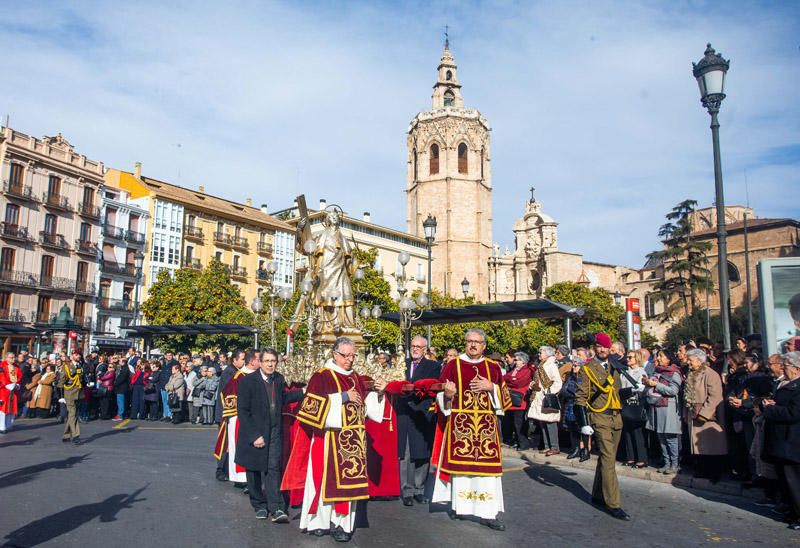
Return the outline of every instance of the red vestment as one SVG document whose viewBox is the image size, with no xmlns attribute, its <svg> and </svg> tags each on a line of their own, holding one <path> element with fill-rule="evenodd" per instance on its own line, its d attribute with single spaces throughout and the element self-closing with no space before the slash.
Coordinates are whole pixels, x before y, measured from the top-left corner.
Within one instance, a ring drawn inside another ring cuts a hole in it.
<svg viewBox="0 0 800 548">
<path fill-rule="evenodd" d="M 379 423 L 370 421 L 366 422 L 367 441 L 368 445 L 367 460 L 367 467 L 370 497 L 395 497 L 400 496 L 400 487 L 398 449 L 397 416 L 394 407 L 394 397 L 388 397 L 384 408 L 383 421 Z"/>
<path fill-rule="evenodd" d="M 235 373 L 233 377 L 229 380 L 222 392 L 222 420 L 218 432 L 215 445 L 214 455 L 217 460 L 220 460 L 224 454 L 228 452 L 228 439 L 229 421 L 231 417 L 237 416 L 237 392 L 239 381 L 247 374 L 243 368 Z"/>
<path fill-rule="evenodd" d="M 302 423 L 296 420 L 295 415 L 303 402 L 299 401 L 288 404 L 284 407 L 283 417 L 282 442 L 282 470 L 286 469 L 292 448 L 295 439 L 302 427 Z M 288 489 L 289 495 L 289 507 L 299 506 L 303 500 L 304 488 L 301 486 L 297 488 Z M 293 383 L 290 389 L 294 389 L 301 388 L 303 385 Z"/>
<path fill-rule="evenodd" d="M 8 415 L 15 415 L 19 412 L 18 405 L 19 396 L 21 392 L 19 384 L 22 376 L 20 368 L 13 364 L 9 364 L 6 360 L 0 363 L 0 411 Z M 17 386 L 13 391 L 6 389 L 7 384 L 16 384 Z M 12 370 L 15 374 L 16 381 L 12 381 L 11 376 Z"/>
<path fill-rule="evenodd" d="M 480 362 L 472 363 L 456 358 L 448 363 L 443 370 L 440 380 L 444 382 L 451 381 L 456 384 L 456 392 L 451 405 L 451 413 L 446 418 L 440 413 L 432 459 L 432 463 L 440 465 L 439 473 L 447 474 L 475 476 L 502 476 L 502 460 L 500 435 L 497 418 L 490 393 L 484 391 L 476 392 L 469 389 L 470 382 L 478 375 L 489 380 L 499 387 L 499 395 L 501 410 L 507 410 L 511 405 L 510 397 L 498 363 L 487 358 Z"/>
</svg>

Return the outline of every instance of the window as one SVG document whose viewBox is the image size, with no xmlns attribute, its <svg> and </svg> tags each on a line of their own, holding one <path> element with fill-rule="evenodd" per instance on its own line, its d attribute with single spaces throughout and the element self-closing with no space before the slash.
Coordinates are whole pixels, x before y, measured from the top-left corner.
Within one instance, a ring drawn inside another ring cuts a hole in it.
<svg viewBox="0 0 800 548">
<path fill-rule="evenodd" d="M 3 248 L 0 252 L 0 271 L 7 272 L 14 270 L 15 256 L 15 249 L 11 248 Z"/>
<path fill-rule="evenodd" d="M 87 206 L 92 206 L 94 203 L 94 189 L 90 187 L 84 187 L 83 198 L 83 204 Z"/>
<path fill-rule="evenodd" d="M 140 217 L 136 215 L 130 215 L 129 220 L 129 230 L 134 231 L 132 232 L 137 232 L 139 231 L 139 227 Z"/>
<path fill-rule="evenodd" d="M 468 172 L 468 151 L 466 143 L 461 143 L 458 147 L 458 172 L 465 174 Z"/>
<path fill-rule="evenodd" d="M 223 260 L 223 254 L 221 251 L 217 251 L 215 255 L 216 260 L 220 262 L 224 261 Z"/>
<path fill-rule="evenodd" d="M 10 319 L 11 297 L 11 291 L 0 291 L 0 319 Z"/>
<path fill-rule="evenodd" d="M 185 260 L 187 264 L 190 264 L 192 260 L 193 256 L 193 250 L 194 250 L 193 246 L 187 246 L 185 252 Z"/>
<path fill-rule="evenodd" d="M 485 147 L 481 147 L 480 168 L 480 175 L 481 179 L 484 179 L 484 169 L 485 151 Z"/>
<path fill-rule="evenodd" d="M 91 241 L 91 224 L 83 222 L 85 223 L 81 223 L 80 232 L 80 241 L 87 242 Z"/>
<path fill-rule="evenodd" d="M 42 256 L 40 273 L 43 283 L 47 280 L 52 279 L 54 268 L 54 257 L 47 255 Z"/>
<path fill-rule="evenodd" d="M 5 216 L 5 223 L 8 225 L 13 225 L 15 228 L 19 223 L 19 206 L 15 204 L 8 203 L 6 207 Z"/>
<path fill-rule="evenodd" d="M 413 179 L 415 182 L 418 180 L 417 159 L 417 151 L 416 146 L 413 150 L 412 158 L 413 166 Z"/>
<path fill-rule="evenodd" d="M 446 80 L 448 81 L 452 80 L 452 72 L 451 70 L 447 70 L 446 73 Z"/>
<path fill-rule="evenodd" d="M 241 236 L 241 228 L 240 226 L 236 226 L 234 230 L 234 235 L 236 238 L 240 238 Z"/>
<path fill-rule="evenodd" d="M 452 91 L 451 90 L 447 90 L 444 94 L 444 105 L 445 107 L 449 107 L 454 105 L 454 95 Z"/>
<path fill-rule="evenodd" d="M 82 261 L 78 263 L 77 269 L 77 273 L 76 278 L 78 283 L 85 283 L 88 278 L 88 266 L 89 266 L 87 262 Z"/>
<path fill-rule="evenodd" d="M 650 319 L 655 318 L 657 314 L 655 310 L 656 299 L 651 295 L 647 294 L 644 299 L 644 319 Z"/>
<path fill-rule="evenodd" d="M 49 196 L 56 196 L 56 197 L 60 195 L 61 182 L 60 178 L 54 175 L 50 175 L 48 185 L 48 192 Z"/>
<path fill-rule="evenodd" d="M 74 316 L 77 321 L 79 321 L 85 317 L 86 305 L 85 301 L 79 300 L 75 300 L 74 305 Z"/>
<path fill-rule="evenodd" d="M 24 167 L 20 164 L 12 163 L 10 167 L 9 183 L 11 186 L 15 186 L 20 187 L 23 183 Z"/>
<path fill-rule="evenodd" d="M 50 235 L 54 235 L 56 233 L 57 223 L 57 219 L 56 215 L 52 214 L 47 214 L 45 217 L 44 232 Z"/>
<path fill-rule="evenodd" d="M 728 261 L 727 266 L 729 282 L 731 284 L 736 284 L 741 283 L 741 276 L 738 268 L 732 262 Z"/>
<path fill-rule="evenodd" d="M 233 268 L 234 270 L 238 270 L 239 266 L 239 261 L 240 257 L 238 255 L 234 255 L 233 260 Z"/>
<path fill-rule="evenodd" d="M 221 234 L 224 232 L 224 223 L 222 222 L 217 222 L 217 227 L 216 231 Z"/>
<path fill-rule="evenodd" d="M 116 227 L 117 215 L 117 209 L 107 208 L 106 213 L 106 218 L 105 225 L 111 227 Z"/>
<path fill-rule="evenodd" d="M 196 225 L 196 216 L 194 215 L 188 215 L 187 218 L 187 226 L 191 227 L 195 227 Z"/>
<path fill-rule="evenodd" d="M 439 148 L 437 144 L 433 144 L 430 149 L 430 162 L 429 171 L 431 175 L 439 173 Z"/>
<path fill-rule="evenodd" d="M 39 296 L 38 300 L 37 311 L 37 322 L 45 322 L 49 321 L 50 317 L 50 310 L 51 300 L 49 296 Z"/>
</svg>

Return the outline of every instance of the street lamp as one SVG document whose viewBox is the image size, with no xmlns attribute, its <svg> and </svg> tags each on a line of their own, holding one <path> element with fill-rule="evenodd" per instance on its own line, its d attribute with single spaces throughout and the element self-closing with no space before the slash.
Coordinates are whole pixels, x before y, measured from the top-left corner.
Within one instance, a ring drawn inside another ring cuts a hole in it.
<svg viewBox="0 0 800 548">
<path fill-rule="evenodd" d="M 423 226 L 428 248 L 428 277 L 427 281 L 428 289 L 427 293 L 428 299 L 428 308 L 432 308 L 432 247 L 434 243 L 436 234 L 437 224 L 436 218 L 429 213 L 427 217 L 423 222 Z M 429 345 L 431 340 L 431 326 L 428 325 L 427 331 Z"/>
<path fill-rule="evenodd" d="M 467 278 L 466 277 L 462 280 L 461 285 L 462 290 L 464 297 L 465 298 L 466 298 L 469 292 L 470 284 Z"/>
<path fill-rule="evenodd" d="M 614 303 L 617 305 L 621 305 L 621 293 L 617 290 L 614 294 L 613 299 L 614 297 Z"/>
<path fill-rule="evenodd" d="M 138 324 L 139 289 L 142 280 L 143 270 L 144 254 L 141 250 L 137 250 L 134 256 L 134 262 L 136 273 L 136 281 L 134 299 L 134 316 L 133 320 L 134 326 Z"/>
<path fill-rule="evenodd" d="M 276 316 L 275 312 L 274 299 L 276 295 L 274 284 L 274 276 L 278 268 L 277 264 L 273 259 L 267 263 L 266 268 L 267 276 L 265 281 L 267 282 L 267 290 L 270 300 L 270 315 L 271 337 L 271 347 L 275 348 L 275 324 Z M 251 305 L 251 309 L 257 318 L 263 309 L 263 303 L 257 294 Z M 255 330 L 254 344 L 258 349 L 258 329 Z M 284 298 L 285 291 L 281 290 L 280 295 L 284 301 L 288 299 L 290 295 Z"/>
<path fill-rule="evenodd" d="M 717 218 L 718 272 L 720 303 L 720 313 L 723 335 L 724 352 L 728 352 L 731 348 L 730 327 L 729 290 L 724 199 L 719 138 L 719 124 L 717 116 L 722 101 L 725 97 L 725 79 L 729 66 L 729 60 L 725 60 L 721 55 L 716 53 L 709 42 L 702 58 L 697 64 L 693 63 L 693 74 L 697 81 L 700 91 L 702 104 L 708 111 L 711 117 L 711 122 L 715 183 L 715 194 Z"/>
</svg>

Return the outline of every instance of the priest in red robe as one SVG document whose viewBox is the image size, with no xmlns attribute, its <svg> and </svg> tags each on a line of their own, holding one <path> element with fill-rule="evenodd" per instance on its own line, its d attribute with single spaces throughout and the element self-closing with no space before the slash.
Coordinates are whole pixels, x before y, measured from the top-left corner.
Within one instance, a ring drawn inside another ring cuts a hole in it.
<svg viewBox="0 0 800 548">
<path fill-rule="evenodd" d="M 502 456 L 498 416 L 512 406 L 499 363 L 482 356 L 486 346 L 486 335 L 481 329 L 469 329 L 465 335 L 465 352 L 445 366 L 440 380 L 445 384 L 444 390 L 436 396 L 441 419 L 432 461 L 437 467 L 432 503 L 450 503 L 449 515 L 453 519 L 468 515 L 477 516 L 482 524 L 499 531 L 506 530 L 498 514 L 504 511 L 502 485 Z"/>
<path fill-rule="evenodd" d="M 357 351 L 352 339 L 339 336 L 334 345 L 332 358 L 310 378 L 297 418 L 306 428 L 299 431 L 294 443 L 282 486 L 283 490 L 297 488 L 299 478 L 303 478 L 305 489 L 300 521 L 300 529 L 315 536 L 330 534 L 336 541 L 345 542 L 351 539 L 355 521 L 356 501 L 369 498 L 369 486 L 367 474 L 367 451 L 365 419 L 381 422 L 384 415 L 384 381 L 374 381 L 374 391 L 369 391 L 364 380 L 351 369 Z"/>
<path fill-rule="evenodd" d="M 367 457 L 367 471 L 369 486 L 369 495 L 371 500 L 384 500 L 395 499 L 400 496 L 400 472 L 397 465 L 398 459 L 398 424 L 396 408 L 398 396 L 387 394 L 384 406 L 383 420 L 381 422 L 367 421 L 366 426 L 368 452 Z M 388 354 L 385 354 L 383 359 L 387 368 L 391 365 L 388 361 Z"/>
<path fill-rule="evenodd" d="M 19 401 L 21 373 L 20 368 L 16 366 L 14 360 L 15 356 L 13 352 L 8 352 L 4 361 L 0 363 L 0 432 L 7 432 L 12 428 L 16 415 L 19 411 Z"/>
<path fill-rule="evenodd" d="M 226 457 L 228 468 L 227 472 L 228 480 L 237 484 L 246 484 L 246 470 L 235 463 L 235 457 L 239 426 L 237 414 L 238 413 L 237 396 L 238 386 L 241 379 L 259 369 L 260 360 L 258 352 L 254 351 L 245 352 L 246 362 L 226 384 L 222 391 L 221 401 L 223 406 L 222 419 L 216 441 L 214 455 L 216 459 L 221 460 Z"/>
</svg>

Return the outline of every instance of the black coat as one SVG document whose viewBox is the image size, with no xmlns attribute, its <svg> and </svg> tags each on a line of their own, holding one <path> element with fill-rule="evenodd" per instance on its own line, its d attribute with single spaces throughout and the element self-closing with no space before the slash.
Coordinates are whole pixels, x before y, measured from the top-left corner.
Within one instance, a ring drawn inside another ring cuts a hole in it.
<svg viewBox="0 0 800 548">
<path fill-rule="evenodd" d="M 125 362 L 117 365 L 116 374 L 113 384 L 115 394 L 125 394 L 129 390 L 130 376 L 130 372 Z"/>
<path fill-rule="evenodd" d="M 800 464 L 800 379 L 796 379 L 776 391 L 775 398 L 775 405 L 763 407 L 763 415 L 765 419 L 765 431 L 764 446 L 762 457 L 766 462 L 786 464 Z"/>
<path fill-rule="evenodd" d="M 432 398 L 424 398 L 420 399 L 415 396 L 397 397 L 398 447 L 399 457 L 403 458 L 407 439 L 412 459 L 429 459 L 432 452 L 435 427 L 435 414 L 428 412 L 433 400 Z M 413 378 L 410 374 L 411 359 L 406 359 L 406 380 L 412 383 L 422 379 L 439 379 L 441 372 L 441 366 L 438 362 L 423 358 L 415 368 Z"/>
<path fill-rule="evenodd" d="M 237 413 L 239 424 L 239 432 L 236 448 L 235 463 L 249 470 L 268 471 L 270 438 L 273 433 L 277 436 L 281 436 L 281 411 L 284 404 L 301 400 L 303 396 L 302 390 L 285 392 L 285 381 L 282 375 L 276 372 L 273 379 L 278 418 L 277 424 L 273 425 L 270 415 L 270 406 L 269 393 L 259 370 L 251 373 L 240 379 L 237 389 Z M 252 445 L 259 437 L 263 437 L 266 445 L 262 448 L 257 448 Z M 280 448 L 280 440 L 276 444 Z"/>
</svg>

